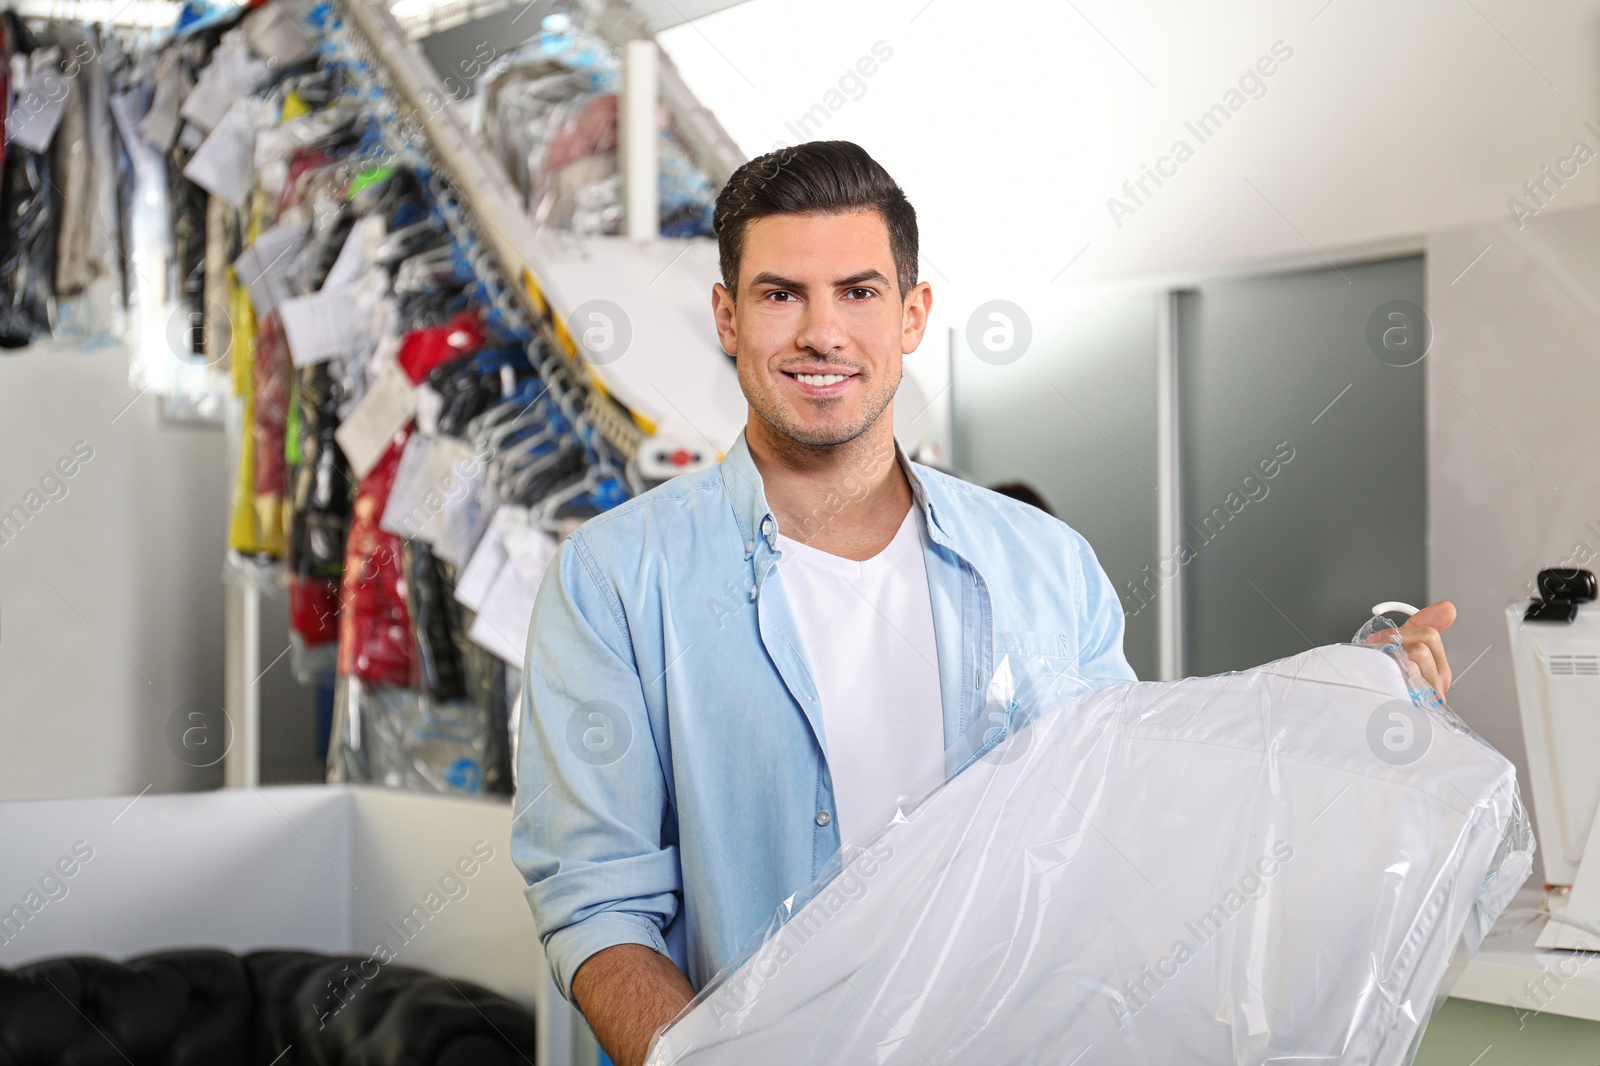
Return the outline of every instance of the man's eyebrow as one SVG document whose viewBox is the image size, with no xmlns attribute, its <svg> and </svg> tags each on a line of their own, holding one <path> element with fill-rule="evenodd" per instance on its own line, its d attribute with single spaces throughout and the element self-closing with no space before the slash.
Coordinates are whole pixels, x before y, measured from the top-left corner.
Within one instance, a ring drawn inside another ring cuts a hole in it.
<svg viewBox="0 0 1600 1066">
<path fill-rule="evenodd" d="M 786 278 L 769 271 L 763 271 L 750 280 L 751 287 L 766 286 L 803 292 L 808 288 L 805 283 Z M 885 285 L 889 284 L 889 279 L 877 269 L 867 269 L 834 282 L 832 287 L 841 288 L 859 285 L 869 282 Z"/>
<path fill-rule="evenodd" d="M 807 287 L 804 283 L 783 277 L 769 271 L 764 271 L 752 278 L 749 285 L 753 288 L 758 286 L 769 285 L 778 288 L 805 291 Z"/>
<path fill-rule="evenodd" d="M 869 282 L 873 282 L 885 285 L 889 285 L 889 279 L 879 271 L 875 269 L 869 269 L 834 282 L 834 286 L 838 288 L 856 286 Z"/>
</svg>

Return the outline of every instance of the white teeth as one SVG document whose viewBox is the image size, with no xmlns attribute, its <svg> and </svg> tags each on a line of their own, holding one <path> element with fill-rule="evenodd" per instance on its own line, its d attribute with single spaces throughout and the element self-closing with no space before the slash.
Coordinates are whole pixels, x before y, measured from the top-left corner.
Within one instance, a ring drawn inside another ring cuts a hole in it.
<svg viewBox="0 0 1600 1066">
<path fill-rule="evenodd" d="M 835 384 L 846 379 L 847 375 L 835 374 L 794 374 L 795 378 L 799 381 L 812 386 L 823 386 Z"/>
</svg>

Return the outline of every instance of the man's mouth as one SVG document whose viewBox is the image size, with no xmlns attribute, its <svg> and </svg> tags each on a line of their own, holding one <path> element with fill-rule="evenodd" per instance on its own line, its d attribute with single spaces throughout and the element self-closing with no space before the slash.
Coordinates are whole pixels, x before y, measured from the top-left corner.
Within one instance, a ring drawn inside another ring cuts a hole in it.
<svg viewBox="0 0 1600 1066">
<path fill-rule="evenodd" d="M 844 380 L 851 375 L 832 373 L 823 374 L 819 373 L 794 373 L 792 376 L 801 383 L 814 386 L 826 386 L 836 384 Z"/>
<path fill-rule="evenodd" d="M 820 399 L 836 396 L 850 388 L 853 381 L 858 375 L 855 371 L 828 370 L 790 370 L 781 372 L 794 381 L 803 395 Z"/>
</svg>

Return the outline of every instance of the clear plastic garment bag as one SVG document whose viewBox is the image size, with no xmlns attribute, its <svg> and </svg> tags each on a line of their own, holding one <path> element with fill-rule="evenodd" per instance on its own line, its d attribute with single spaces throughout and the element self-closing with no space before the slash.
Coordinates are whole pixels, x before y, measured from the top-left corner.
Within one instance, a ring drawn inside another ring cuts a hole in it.
<svg viewBox="0 0 1600 1066">
<path fill-rule="evenodd" d="M 1511 764 L 1452 714 L 1394 645 L 1330 645 L 1238 673 L 1095 688 L 1069 671 L 1008 656 L 997 673 L 986 718 L 960 771 L 863 846 L 845 849 L 826 876 L 789 904 L 656 1040 L 648 1061 L 655 1066 L 754 1063 L 1216 1064 L 1329 1062 L 1380 1065 L 1409 1063 L 1435 1005 L 1530 871 L 1533 843 Z"/>
</svg>

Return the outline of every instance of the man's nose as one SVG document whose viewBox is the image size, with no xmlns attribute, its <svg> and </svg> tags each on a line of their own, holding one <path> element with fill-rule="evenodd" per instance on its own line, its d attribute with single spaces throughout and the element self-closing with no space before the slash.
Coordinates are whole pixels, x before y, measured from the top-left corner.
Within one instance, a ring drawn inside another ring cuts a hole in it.
<svg viewBox="0 0 1600 1066">
<path fill-rule="evenodd" d="M 807 304 L 796 341 L 799 346 L 824 355 L 840 352 L 845 346 L 847 336 L 838 310 L 830 300 Z"/>
</svg>

